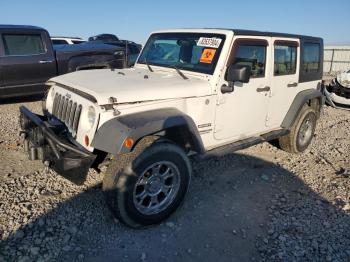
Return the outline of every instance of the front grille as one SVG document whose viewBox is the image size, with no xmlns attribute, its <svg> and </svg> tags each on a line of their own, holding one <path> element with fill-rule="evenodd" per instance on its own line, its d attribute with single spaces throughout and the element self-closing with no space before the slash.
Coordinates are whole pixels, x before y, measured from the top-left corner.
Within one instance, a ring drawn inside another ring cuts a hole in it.
<svg viewBox="0 0 350 262">
<path fill-rule="evenodd" d="M 76 134 L 82 109 L 82 105 L 77 103 L 70 99 L 60 94 L 56 93 L 55 96 L 53 104 L 52 114 L 61 121 L 65 123 L 71 133 Z"/>
</svg>

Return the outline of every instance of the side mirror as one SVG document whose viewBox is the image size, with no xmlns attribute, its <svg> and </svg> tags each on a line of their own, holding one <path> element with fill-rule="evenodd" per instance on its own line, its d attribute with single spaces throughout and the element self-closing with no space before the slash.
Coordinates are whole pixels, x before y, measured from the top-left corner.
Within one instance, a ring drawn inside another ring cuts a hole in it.
<svg viewBox="0 0 350 262">
<path fill-rule="evenodd" d="M 250 78 L 251 72 L 251 67 L 246 65 L 241 65 L 234 64 L 230 65 L 227 71 L 226 80 L 229 82 L 237 82 L 248 83 Z"/>
</svg>

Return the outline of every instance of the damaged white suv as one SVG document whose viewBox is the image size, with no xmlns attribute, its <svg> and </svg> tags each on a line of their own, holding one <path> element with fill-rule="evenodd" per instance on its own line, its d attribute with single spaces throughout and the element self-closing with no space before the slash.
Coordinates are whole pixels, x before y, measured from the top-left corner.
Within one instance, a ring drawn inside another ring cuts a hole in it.
<svg viewBox="0 0 350 262">
<path fill-rule="evenodd" d="M 324 102 L 320 91 L 322 74 L 323 42 L 321 38 L 305 36 L 231 29 L 182 29 L 153 32 L 142 51 L 134 68 L 111 70 L 99 70 L 79 71 L 54 78 L 48 83 L 50 87 L 43 110 L 44 116 L 34 114 L 24 107 L 20 107 L 22 134 L 25 148 L 32 160 L 39 159 L 58 173 L 77 183 L 83 183 L 90 167 L 98 168 L 104 172 L 103 188 L 109 208 L 118 219 L 129 226 L 136 227 L 159 223 L 175 211 L 182 201 L 188 188 L 191 174 L 190 158 L 199 159 L 209 156 L 227 153 L 269 140 L 278 139 L 282 149 L 294 153 L 304 152 L 312 140 L 317 120 Z"/>
</svg>

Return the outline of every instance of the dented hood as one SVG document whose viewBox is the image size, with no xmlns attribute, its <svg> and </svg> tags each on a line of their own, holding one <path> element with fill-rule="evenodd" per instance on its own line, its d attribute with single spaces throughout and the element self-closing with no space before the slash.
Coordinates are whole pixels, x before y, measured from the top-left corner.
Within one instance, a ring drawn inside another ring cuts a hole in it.
<svg viewBox="0 0 350 262">
<path fill-rule="evenodd" d="M 117 99 L 117 103 L 137 102 L 168 99 L 202 96 L 209 95 L 211 89 L 208 81 L 198 77 L 190 76 L 185 73 L 188 78 L 186 81 L 175 71 L 167 72 L 154 70 L 155 72 L 140 68 L 131 68 L 127 69 L 117 69 L 113 71 L 109 69 L 87 70 L 74 72 L 56 77 L 49 80 L 78 90 L 95 97 L 99 105 L 109 104 L 109 98 L 113 97 Z"/>
</svg>

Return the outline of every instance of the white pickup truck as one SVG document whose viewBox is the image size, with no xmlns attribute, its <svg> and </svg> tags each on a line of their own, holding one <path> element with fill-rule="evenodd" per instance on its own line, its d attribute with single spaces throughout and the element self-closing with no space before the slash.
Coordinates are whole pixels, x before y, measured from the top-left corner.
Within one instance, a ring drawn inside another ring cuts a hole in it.
<svg viewBox="0 0 350 262">
<path fill-rule="evenodd" d="M 50 87 L 43 109 L 44 115 L 36 115 L 24 107 L 20 107 L 22 133 L 25 148 L 32 160 L 39 159 L 62 175 L 77 183 L 83 183 L 90 167 L 99 167 L 105 174 L 103 188 L 109 208 L 120 221 L 132 227 L 138 227 L 161 222 L 177 209 L 188 190 L 191 174 L 190 158 L 200 160 L 207 156 L 227 153 L 266 141 L 278 139 L 281 148 L 292 153 L 302 153 L 311 142 L 324 100 L 321 91 L 323 39 L 314 37 L 265 32 L 229 29 L 179 29 L 155 32 L 151 34 L 138 59 L 135 68 L 80 71 L 52 78 L 48 83 Z"/>
</svg>

